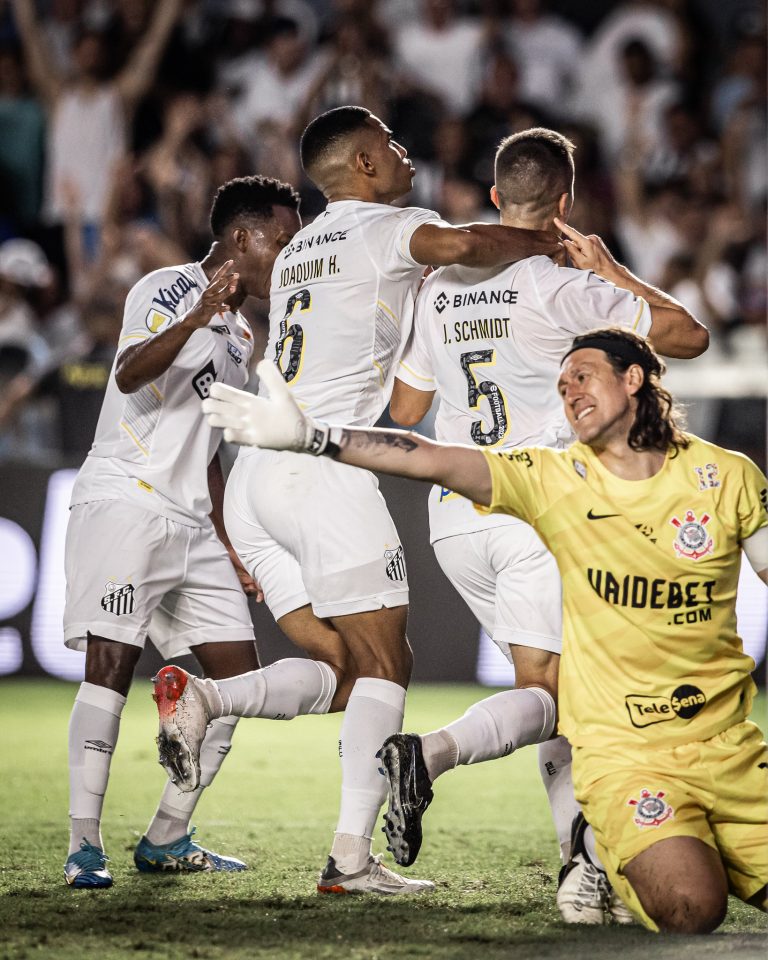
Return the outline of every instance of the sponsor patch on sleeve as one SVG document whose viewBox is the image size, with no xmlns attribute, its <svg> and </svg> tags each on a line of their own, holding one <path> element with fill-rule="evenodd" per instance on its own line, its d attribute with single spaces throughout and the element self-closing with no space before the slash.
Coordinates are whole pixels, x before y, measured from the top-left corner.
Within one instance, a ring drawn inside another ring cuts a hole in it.
<svg viewBox="0 0 768 960">
<path fill-rule="evenodd" d="M 168 323 L 172 321 L 173 317 L 165 312 L 154 307 L 148 310 L 145 320 L 145 323 L 150 332 L 155 334 L 161 331 Z"/>
</svg>

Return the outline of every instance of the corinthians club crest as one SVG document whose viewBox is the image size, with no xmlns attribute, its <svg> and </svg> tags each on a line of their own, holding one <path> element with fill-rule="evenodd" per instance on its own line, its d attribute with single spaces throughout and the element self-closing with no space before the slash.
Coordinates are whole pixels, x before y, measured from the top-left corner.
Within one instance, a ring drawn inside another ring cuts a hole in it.
<svg viewBox="0 0 768 960">
<path fill-rule="evenodd" d="M 627 805 L 634 807 L 634 822 L 639 828 L 646 827 L 657 827 L 668 820 L 674 818 L 674 810 L 664 798 L 666 793 L 660 790 L 654 794 L 647 789 L 641 789 L 640 799 L 630 798 Z"/>
<path fill-rule="evenodd" d="M 104 610 L 118 616 L 132 613 L 134 609 L 134 588 L 132 584 L 119 584 L 112 581 L 108 581 L 105 586 L 105 593 L 101 600 L 101 605 Z"/>
<path fill-rule="evenodd" d="M 698 521 L 693 511 L 687 510 L 682 521 L 676 516 L 669 521 L 678 531 L 673 544 L 675 551 L 681 556 L 695 561 L 714 551 L 714 542 L 706 527 L 711 518 L 705 512 Z"/>
</svg>

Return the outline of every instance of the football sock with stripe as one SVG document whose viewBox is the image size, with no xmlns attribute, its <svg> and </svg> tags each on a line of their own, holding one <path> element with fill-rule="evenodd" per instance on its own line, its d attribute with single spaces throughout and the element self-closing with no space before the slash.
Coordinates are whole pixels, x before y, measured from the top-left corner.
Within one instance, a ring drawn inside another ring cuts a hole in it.
<svg viewBox="0 0 768 960">
<path fill-rule="evenodd" d="M 373 832 L 380 809 L 386 795 L 386 780 L 379 771 L 379 762 L 375 755 L 386 738 L 401 730 L 406 693 L 405 687 L 387 680 L 367 677 L 358 679 L 352 689 L 341 726 L 339 746 L 342 769 L 342 781 L 340 813 L 331 853 L 341 873 L 354 873 L 364 867 L 370 855 Z"/>
<path fill-rule="evenodd" d="M 70 832 L 69 854 L 78 851 L 83 839 L 104 849 L 99 826 L 112 756 L 118 737 L 121 714 L 127 699 L 111 689 L 83 681 L 77 693 L 69 724 Z"/>
<path fill-rule="evenodd" d="M 573 820 L 580 811 L 580 807 L 575 799 L 571 773 L 571 747 L 565 737 L 559 736 L 538 744 L 538 760 L 540 773 L 548 798 L 563 863 L 567 863 L 570 857 L 571 827 Z"/>
<path fill-rule="evenodd" d="M 200 755 L 201 778 L 199 785 L 194 791 L 183 793 L 170 781 L 166 783 L 156 812 L 146 831 L 146 837 L 153 845 L 164 845 L 179 839 L 190 831 L 190 820 L 204 790 L 213 780 L 229 752 L 238 717 L 222 717 L 212 721 L 201 746 Z"/>
<path fill-rule="evenodd" d="M 462 717 L 443 728 L 422 737 L 422 748 L 427 771 L 432 780 L 458 764 L 472 764 L 508 755 L 520 747 L 548 739 L 554 731 L 556 716 L 556 705 L 551 695 L 542 688 L 530 687 L 501 692 L 472 705 Z"/>
</svg>

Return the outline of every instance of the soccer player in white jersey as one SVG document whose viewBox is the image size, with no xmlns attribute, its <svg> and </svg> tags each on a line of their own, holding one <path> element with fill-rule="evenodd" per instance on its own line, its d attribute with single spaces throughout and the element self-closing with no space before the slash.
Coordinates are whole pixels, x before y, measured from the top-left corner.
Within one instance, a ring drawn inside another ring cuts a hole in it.
<svg viewBox="0 0 768 960">
<path fill-rule="evenodd" d="M 533 444 L 564 448 L 574 439 L 555 389 L 561 356 L 574 336 L 601 324 L 614 324 L 651 336 L 661 354 L 691 358 L 707 348 L 707 332 L 679 303 L 635 277 L 617 263 L 597 237 L 586 238 L 564 225 L 573 203 L 573 143 L 555 131 L 536 127 L 507 137 L 497 150 L 492 200 L 500 210 L 501 224 L 543 230 L 559 216 L 574 267 L 562 267 L 539 255 L 495 270 L 448 266 L 430 274 L 419 294 L 412 338 L 398 368 L 390 409 L 394 421 L 411 427 L 425 416 L 437 392 L 440 402 L 435 424 L 437 440 L 497 450 Z M 405 866 L 414 863 L 422 841 L 421 818 L 431 799 L 433 780 L 451 768 L 508 755 L 521 746 L 539 742 L 539 766 L 551 807 L 564 864 L 569 861 L 571 825 L 579 810 L 572 793 L 570 744 L 556 732 L 557 675 L 562 643 L 561 584 L 555 561 L 530 525 L 508 515 L 479 515 L 469 500 L 436 485 L 429 496 L 430 536 L 441 568 L 515 669 L 515 689 L 496 694 L 472 706 L 461 719 L 423 737 L 402 733 L 389 738 L 381 753 L 390 782 L 390 802 L 384 826 L 396 860 Z M 581 908 L 565 918 L 603 922 L 603 905 L 585 911 Z M 595 887 L 584 864 L 580 876 L 571 876 L 570 887 Z"/>
<path fill-rule="evenodd" d="M 91 450 L 74 484 L 65 558 L 67 586 L 63 633 L 67 647 L 86 651 L 85 679 L 76 696 L 69 731 L 71 841 L 64 874 L 69 885 L 85 889 L 111 886 L 100 828 L 102 808 L 122 712 L 136 665 L 148 634 L 166 659 L 191 650 L 209 676 L 226 677 L 259 667 L 246 595 L 259 592 L 227 541 L 222 519 L 223 481 L 217 453 L 222 431 L 208 427 L 199 406 L 214 381 L 244 387 L 254 342 L 250 326 L 238 309 L 246 296 L 267 297 L 273 260 L 299 229 L 298 196 L 289 185 L 265 177 L 231 180 L 219 189 L 210 212 L 214 243 L 203 261 L 160 269 L 139 280 L 128 295 L 120 344 Z M 202 746 L 202 777 L 196 791 L 187 794 L 167 783 L 155 815 L 133 856 L 138 870 L 240 870 L 244 863 L 206 851 L 192 840 L 189 820 L 203 789 L 211 782 L 229 749 L 236 719 L 228 717 L 211 724 Z"/>
<path fill-rule="evenodd" d="M 340 738 L 342 770 L 341 808 L 332 848 L 318 885 L 319 892 L 417 893 L 434 885 L 401 877 L 384 867 L 371 853 L 372 832 L 387 788 L 374 755 L 385 738 L 400 729 L 413 658 L 406 637 L 408 590 L 402 546 L 373 476 L 334 463 L 259 450 L 243 450 L 233 469 L 225 497 L 225 521 L 230 538 L 248 571 L 258 580 L 270 609 L 287 636 L 310 653 L 313 661 L 284 660 L 243 678 L 192 685 L 206 699 L 206 719 L 224 714 L 273 718 L 345 709 Z M 414 172 L 406 152 L 380 120 L 361 107 L 341 107 L 317 117 L 301 138 L 301 164 L 329 201 L 326 211 L 297 235 L 276 260 L 272 278 L 268 357 L 275 359 L 290 390 L 304 409 L 335 423 L 375 424 L 387 404 L 398 362 L 411 329 L 414 299 L 426 265 L 457 263 L 488 268 L 534 253 L 558 252 L 556 231 L 535 233 L 486 224 L 452 227 L 429 210 L 390 205 L 409 192 Z M 157 688 L 165 741 L 181 743 L 181 764 L 192 754 L 187 785 L 196 783 L 196 743 L 202 722 L 178 685 L 188 675 L 166 667 Z"/>
</svg>

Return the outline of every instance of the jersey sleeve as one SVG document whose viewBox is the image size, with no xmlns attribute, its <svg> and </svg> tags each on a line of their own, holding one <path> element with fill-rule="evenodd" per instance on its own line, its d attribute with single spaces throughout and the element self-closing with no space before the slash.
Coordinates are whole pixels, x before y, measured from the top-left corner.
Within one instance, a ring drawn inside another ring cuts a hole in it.
<svg viewBox="0 0 768 960">
<path fill-rule="evenodd" d="M 428 294 L 430 287 L 429 278 L 423 285 L 416 304 L 413 328 L 396 373 L 397 378 L 409 386 L 424 392 L 433 392 L 437 389 L 432 360 L 428 345 L 428 324 L 430 313 Z"/>
<path fill-rule="evenodd" d="M 171 283 L 179 274 L 173 270 L 161 270 L 152 273 L 139 280 L 129 292 L 125 303 L 122 329 L 118 349 L 122 350 L 131 345 L 149 338 L 167 328 L 176 318 L 171 308 L 157 302 L 157 292 L 166 282 Z"/>
<path fill-rule="evenodd" d="M 768 525 L 768 481 L 760 469 L 748 458 L 743 456 L 738 458 L 741 475 L 740 480 L 735 486 L 737 500 L 736 505 L 736 511 L 738 522 L 738 535 L 741 543 Z"/>
<path fill-rule="evenodd" d="M 565 332 L 571 335 L 577 335 L 600 326 L 617 326 L 632 330 L 642 336 L 647 336 L 651 328 L 651 310 L 646 300 L 600 277 L 592 272 L 551 264 L 551 269 L 547 269 L 537 276 L 537 284 L 545 315 L 550 315 Z"/>
<path fill-rule="evenodd" d="M 137 282 L 127 296 L 124 311 L 123 325 L 118 346 L 118 353 L 132 345 L 160 334 L 183 317 L 202 292 L 195 290 L 191 301 L 178 300 L 175 304 L 163 293 L 178 281 L 181 273 L 178 268 L 168 268 L 155 271 Z M 211 341 L 206 328 L 197 329 L 180 350 L 174 361 L 175 367 L 191 368 L 208 358 L 211 351 Z"/>
<path fill-rule="evenodd" d="M 427 223 L 439 226 L 450 226 L 434 211 L 414 207 L 388 211 L 385 220 L 379 226 L 374 241 L 378 265 L 384 274 L 395 277 L 421 266 L 412 256 L 410 250 L 410 240 L 417 229 Z"/>
<path fill-rule="evenodd" d="M 482 451 L 490 469 L 492 481 L 492 496 L 490 505 L 486 507 L 475 504 L 475 508 L 480 514 L 503 513 L 510 514 L 532 524 L 543 511 L 546 505 L 543 501 L 543 472 L 547 455 L 555 452 L 539 447 L 523 447 L 500 451 Z"/>
</svg>

